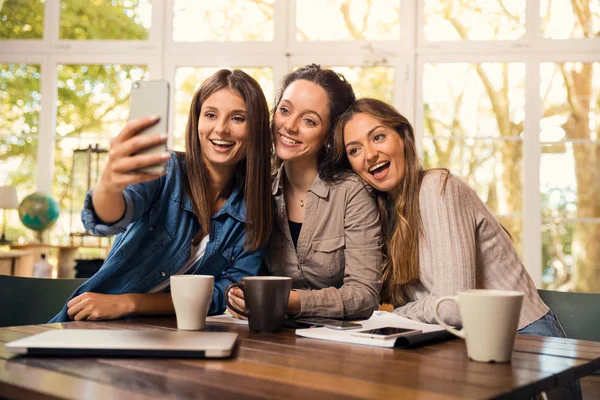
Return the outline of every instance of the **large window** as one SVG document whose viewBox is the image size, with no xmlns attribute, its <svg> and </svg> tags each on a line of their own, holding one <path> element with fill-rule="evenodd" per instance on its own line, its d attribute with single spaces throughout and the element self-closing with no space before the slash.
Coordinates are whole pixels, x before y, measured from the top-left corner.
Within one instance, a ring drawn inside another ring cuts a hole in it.
<svg viewBox="0 0 600 400">
<path fill-rule="evenodd" d="M 68 238 L 70 233 L 84 233 L 84 229 L 79 214 L 86 193 L 95 182 L 106 161 L 107 153 L 102 151 L 109 148 L 110 139 L 118 133 L 127 120 L 128 114 L 129 94 L 132 82 L 147 78 L 146 67 L 115 64 L 103 65 L 85 65 L 59 64 L 57 68 L 57 93 L 54 177 L 52 188 L 52 195 L 59 203 L 63 211 L 60 216 L 53 233 L 54 238 Z"/>
<path fill-rule="evenodd" d="M 485 203 L 499 218 L 512 235 L 517 248 L 522 256 L 523 198 L 523 122 L 525 114 L 525 67 L 523 63 L 426 63 L 424 67 L 422 92 L 424 107 L 424 161 L 426 167 L 444 166 L 462 177 L 474 188 Z"/>
<path fill-rule="evenodd" d="M 190 100 L 200 84 L 218 68 L 241 68 L 257 79 L 271 106 L 284 74 L 307 63 L 317 63 L 342 73 L 354 87 L 358 97 L 372 96 L 391 103 L 413 123 L 426 167 L 445 167 L 466 180 L 511 234 L 524 263 L 539 287 L 600 292 L 600 244 L 600 138 L 600 2 L 592 0 L 433 0 L 429 1 L 381 0 L 118 0 L 110 1 L 0 0 L 0 184 L 17 185 L 20 198 L 38 189 L 51 194 L 61 204 L 62 214 L 50 237 L 58 243 L 68 243 L 70 234 L 82 231 L 78 213 L 88 186 L 93 184 L 106 159 L 106 149 L 127 118 L 129 88 L 136 79 L 167 79 L 171 84 L 173 149 L 183 150 Z M 29 233 L 13 215 L 8 233 L 27 240 Z"/>
</svg>

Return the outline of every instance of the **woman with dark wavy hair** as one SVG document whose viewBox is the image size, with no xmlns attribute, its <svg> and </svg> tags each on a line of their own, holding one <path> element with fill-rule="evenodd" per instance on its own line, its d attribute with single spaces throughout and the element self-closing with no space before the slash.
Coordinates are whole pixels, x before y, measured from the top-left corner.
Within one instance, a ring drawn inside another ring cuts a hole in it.
<svg viewBox="0 0 600 400">
<path fill-rule="evenodd" d="M 267 270 L 272 274 L 292 277 L 293 289 L 289 297 L 287 312 L 289 316 L 315 316 L 339 318 L 368 318 L 379 306 L 379 292 L 381 288 L 382 244 L 378 214 L 374 198 L 362 181 L 351 172 L 339 170 L 331 161 L 333 130 L 338 118 L 356 99 L 351 85 L 340 75 L 331 70 L 312 64 L 299 69 L 286 76 L 276 98 L 271 128 L 275 145 L 276 172 L 272 190 L 276 205 L 276 219 L 266 258 Z M 245 307 L 242 291 L 235 289 L 230 292 L 230 300 L 239 308 Z"/>
<path fill-rule="evenodd" d="M 75 291 L 63 309 L 52 321 L 114 319 L 132 315 L 174 314 L 174 310 L 169 291 L 169 276 L 180 274 L 202 274 L 215 276 L 215 284 L 209 314 L 219 314 L 225 311 L 223 292 L 228 285 L 248 275 L 256 275 L 272 228 L 273 215 L 270 194 L 270 152 L 272 147 L 268 107 L 262 90 L 254 79 L 240 70 L 220 70 L 204 82 L 195 94 L 191 105 L 186 135 L 186 152 L 151 155 L 136 154 L 140 149 L 167 141 L 166 135 L 135 135 L 145 128 L 157 122 L 157 118 L 147 117 L 132 121 L 112 140 L 108 161 L 95 188 L 87 194 L 82 215 L 85 227 L 95 234 L 105 236 L 118 234 L 110 253 L 99 271 Z M 167 161 L 166 173 L 157 175 L 130 171 Z"/>
<path fill-rule="evenodd" d="M 417 153 L 413 129 L 409 121 L 390 105 L 376 99 L 364 98 L 355 102 L 340 119 L 336 128 L 334 144 L 334 159 L 342 169 L 352 169 L 366 182 L 375 189 L 385 239 L 386 261 L 383 271 L 382 301 L 396 306 L 394 312 L 402 316 L 427 323 L 436 323 L 434 316 L 434 304 L 439 297 L 456 295 L 458 291 L 470 289 L 495 289 L 517 291 L 524 293 L 523 304 L 518 325 L 519 333 L 543 336 L 566 337 L 555 315 L 542 301 L 533 282 L 518 255 L 507 232 L 481 200 L 473 189 L 445 169 L 424 170 Z M 461 326 L 457 305 L 446 302 L 439 305 L 439 315 L 448 325 Z M 577 382 L 574 388 L 559 388 L 559 392 L 566 391 L 567 399 L 572 389 L 576 397 L 581 398 L 580 387 Z"/>
</svg>

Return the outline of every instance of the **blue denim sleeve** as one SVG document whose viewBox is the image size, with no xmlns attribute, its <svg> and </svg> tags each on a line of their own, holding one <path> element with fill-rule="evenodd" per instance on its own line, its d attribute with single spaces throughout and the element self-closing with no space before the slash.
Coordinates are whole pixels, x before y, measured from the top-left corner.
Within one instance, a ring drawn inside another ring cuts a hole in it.
<svg viewBox="0 0 600 400">
<path fill-rule="evenodd" d="M 93 189 L 88 192 L 84 201 L 84 206 L 81 213 L 81 216 L 84 227 L 95 235 L 100 236 L 111 236 L 125 231 L 129 224 L 137 220 L 149 210 L 156 200 L 163 189 L 169 176 L 175 173 L 175 155 L 172 153 L 167 165 L 167 174 L 157 179 L 147 182 L 130 185 L 124 190 L 123 195 L 125 202 L 125 212 L 122 218 L 118 221 L 111 224 L 107 224 L 100 219 L 95 212 L 92 199 Z"/>
<path fill-rule="evenodd" d="M 265 249 L 264 247 L 254 251 L 249 251 L 243 250 L 234 262 L 231 267 L 223 271 L 220 278 L 215 281 L 212 301 L 209 310 L 209 315 L 218 315 L 225 312 L 226 306 L 224 295 L 228 285 L 235 282 L 241 282 L 241 279 L 246 276 L 253 276 L 258 275 L 261 265 Z"/>
</svg>

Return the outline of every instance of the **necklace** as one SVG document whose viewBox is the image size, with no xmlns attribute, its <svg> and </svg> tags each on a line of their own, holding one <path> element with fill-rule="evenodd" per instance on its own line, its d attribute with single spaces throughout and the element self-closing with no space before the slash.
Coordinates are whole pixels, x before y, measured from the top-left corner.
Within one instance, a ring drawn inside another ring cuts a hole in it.
<svg viewBox="0 0 600 400">
<path fill-rule="evenodd" d="M 294 198 L 300 202 L 300 207 L 304 208 L 304 200 L 297 197 L 295 193 L 293 188 L 292 188 L 291 184 L 288 185 L 289 189 L 289 190 Z"/>
</svg>

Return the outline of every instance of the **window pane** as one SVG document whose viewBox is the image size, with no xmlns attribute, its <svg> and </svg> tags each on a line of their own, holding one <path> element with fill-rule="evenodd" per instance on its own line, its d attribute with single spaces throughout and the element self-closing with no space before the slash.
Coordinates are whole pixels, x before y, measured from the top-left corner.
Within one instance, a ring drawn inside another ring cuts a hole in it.
<svg viewBox="0 0 600 400">
<path fill-rule="evenodd" d="M 111 64 L 113 65 L 58 65 L 57 135 L 63 137 L 104 138 L 108 139 L 116 135 L 126 122 L 129 111 L 129 95 L 131 87 L 133 81 L 142 80 L 148 77 L 145 67 L 128 65 Z"/>
<path fill-rule="evenodd" d="M 148 31 L 151 25 L 151 15 L 152 11 L 151 0 L 121 0 L 103 1 L 61 0 L 60 33 L 60 39 L 85 40 L 148 40 Z"/>
<path fill-rule="evenodd" d="M 273 19 L 274 13 L 273 0 L 252 1 L 248 0 L 221 0 L 217 2 L 209 0 L 174 0 L 173 40 L 177 42 L 224 41 L 272 41 L 274 36 L 274 28 Z"/>
<path fill-rule="evenodd" d="M 264 93 L 269 106 L 272 107 L 272 99 L 274 98 L 273 73 L 272 69 L 268 67 L 179 67 L 176 72 L 175 83 L 174 128 L 175 126 L 173 149 L 178 150 L 185 150 L 185 131 L 189 114 L 190 106 L 195 92 L 204 81 L 219 70 L 224 68 L 231 69 L 241 69 L 255 79 L 261 87 Z"/>
<path fill-rule="evenodd" d="M 41 69 L 39 65 L 29 64 L 0 64 L 0 116 L 0 136 L 17 136 L 34 134 L 38 134 L 39 117 L 41 97 L 40 88 L 40 77 Z"/>
<path fill-rule="evenodd" d="M 38 144 L 37 138 L 41 97 L 40 92 L 40 66 L 24 64 L 0 64 L 0 129 L 0 185 L 7 185 L 16 186 L 19 200 L 36 191 L 36 185 L 37 171 L 36 167 Z M 16 210 L 9 210 L 7 214 L 7 239 L 15 241 L 21 237 L 29 239 L 33 238 L 32 232 L 21 223 Z"/>
<path fill-rule="evenodd" d="M 542 63 L 540 71 L 541 75 L 541 94 L 544 110 L 544 116 L 540 123 L 540 141 L 545 142 L 554 142 L 562 140 L 581 139 L 597 140 L 600 127 L 600 63 L 567 62 L 569 63 Z"/>
<path fill-rule="evenodd" d="M 18 136 L 7 136 L 1 135 L 0 140 L 0 186 L 15 186 L 17 190 L 17 195 L 19 202 L 28 195 L 36 192 L 36 185 L 37 171 L 36 167 L 38 142 L 37 137 L 32 135 Z M 7 228 L 6 235 L 8 240 L 15 241 L 22 237 L 28 240 L 33 239 L 34 235 L 32 231 L 25 227 L 20 221 L 17 210 L 7 210 Z"/>
<path fill-rule="evenodd" d="M 108 140 L 89 139 L 72 137 L 59 139 L 56 141 L 55 154 L 55 168 L 54 173 L 53 196 L 60 203 L 61 213 L 58 220 L 53 229 L 52 234 L 53 239 L 62 244 L 68 244 L 69 233 L 81 233 L 85 232 L 80 215 L 87 191 L 95 185 L 107 161 L 107 154 L 110 144 Z"/>
<path fill-rule="evenodd" d="M 424 3 L 424 15 L 425 21 L 424 32 L 426 40 L 435 41 L 486 40 L 516 40 L 522 38 L 525 33 L 525 14 L 526 2 L 522 0 L 500 0 L 496 1 L 482 0 L 462 0 L 458 1 L 442 0 L 429 0 Z"/>
<path fill-rule="evenodd" d="M 600 236 L 600 224 L 582 222 L 581 223 L 557 221 L 555 222 L 548 222 L 542 225 L 543 261 L 543 268 L 542 287 L 548 289 L 555 289 L 575 291 L 600 293 L 600 288 L 598 284 L 598 240 Z"/>
<path fill-rule="evenodd" d="M 600 217 L 600 151 L 600 143 L 562 143 L 543 145 L 540 169 L 540 180 L 542 196 L 542 212 L 545 217 L 588 218 L 596 218 Z"/>
<path fill-rule="evenodd" d="M 423 142 L 424 150 L 424 162 L 425 168 L 445 167 L 449 169 L 455 174 L 464 179 L 472 187 L 476 190 L 479 196 L 495 214 L 510 214 L 522 212 L 523 175 L 522 177 L 523 166 L 522 143 L 518 141 L 484 140 L 478 139 L 459 140 L 437 139 L 424 138 Z"/>
<path fill-rule="evenodd" d="M 69 211 L 72 207 L 74 212 L 72 228 L 79 233 L 83 228 L 79 222 L 75 223 L 79 218 L 79 213 L 83 205 L 83 197 L 88 188 L 87 179 L 80 178 L 81 170 L 87 175 L 87 167 L 76 166 L 75 182 L 70 186 L 72 158 L 73 150 L 96 144 L 101 148 L 108 149 L 108 141 L 120 131 L 126 122 L 129 111 L 129 96 L 132 82 L 148 78 L 146 67 L 114 64 L 112 65 L 58 65 L 57 70 L 58 74 L 57 125 L 56 129 L 57 135 L 53 188 L 53 196 L 58 201 L 63 211 L 53 232 L 53 238 L 62 243 L 66 241 L 70 232 Z M 93 187 L 97 179 L 93 174 L 90 182 Z M 100 171 L 104 164 L 100 163 Z"/>
<path fill-rule="evenodd" d="M 319 41 L 362 40 L 398 40 L 400 36 L 400 0 L 379 0 L 375 1 L 363 0 L 302 0 L 297 2 L 296 17 L 297 26 L 296 35 L 297 40 L 302 41 L 308 40 Z"/>
<path fill-rule="evenodd" d="M 390 67 L 354 67 L 334 66 L 324 68 L 330 68 L 343 75 L 352 86 L 356 94 L 357 98 L 364 97 L 373 97 L 389 103 L 393 103 L 394 69 Z"/>
<path fill-rule="evenodd" d="M 541 95 L 544 107 L 544 116 L 540 122 L 540 139 L 543 143 L 540 175 L 542 196 L 545 200 L 542 210 L 555 216 L 559 214 L 580 218 L 600 218 L 600 204 L 597 200 L 600 196 L 600 145 L 598 141 L 598 133 L 600 129 L 600 63 L 542 63 L 541 68 Z M 576 143 L 568 142 L 575 139 Z"/>
<path fill-rule="evenodd" d="M 450 63 L 446 64 L 424 64 L 423 90 L 425 125 L 425 135 L 439 136 L 498 137 L 522 137 L 525 112 L 525 96 L 524 92 L 525 68 L 524 63 L 485 63 L 481 64 Z"/>
<path fill-rule="evenodd" d="M 600 3 L 596 0 L 585 0 L 581 1 L 565 0 L 541 0 L 540 8 L 541 26 L 543 36 L 550 39 L 590 38 L 597 37 L 600 32 Z M 577 7 L 577 13 L 574 9 L 575 4 Z"/>
<path fill-rule="evenodd" d="M 43 38 L 44 0 L 6 0 L 0 2 L 0 39 L 39 39 Z"/>
</svg>

